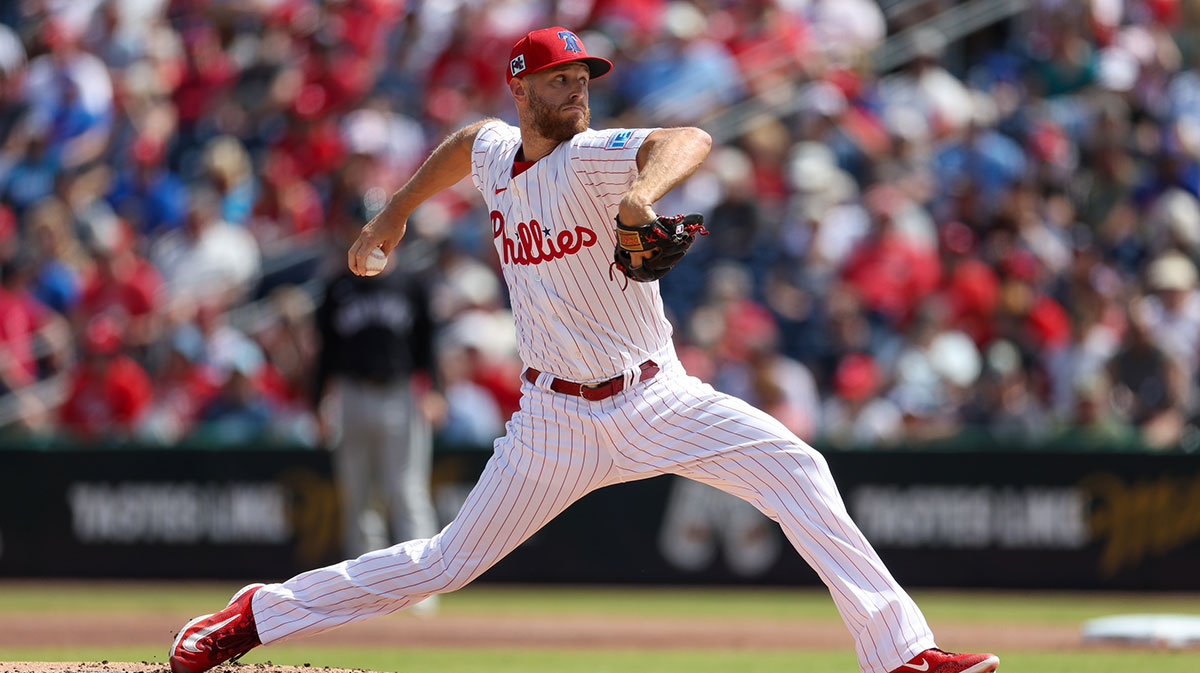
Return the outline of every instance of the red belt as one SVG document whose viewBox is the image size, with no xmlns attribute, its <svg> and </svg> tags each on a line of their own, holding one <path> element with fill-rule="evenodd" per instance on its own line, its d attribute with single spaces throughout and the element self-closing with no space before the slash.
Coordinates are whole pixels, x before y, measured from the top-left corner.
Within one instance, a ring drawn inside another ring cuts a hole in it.
<svg viewBox="0 0 1200 673">
<path fill-rule="evenodd" d="M 578 396 L 589 401 L 598 401 L 606 399 L 621 392 L 625 387 L 624 376 L 618 376 L 605 381 L 589 384 L 583 384 L 554 377 L 550 385 L 550 389 L 559 393 L 574 396 Z M 655 376 L 660 370 L 659 366 L 650 359 L 640 364 L 641 371 L 638 382 L 647 380 Z M 524 373 L 524 378 L 531 383 L 535 383 L 541 372 L 532 368 L 527 368 Z"/>
</svg>

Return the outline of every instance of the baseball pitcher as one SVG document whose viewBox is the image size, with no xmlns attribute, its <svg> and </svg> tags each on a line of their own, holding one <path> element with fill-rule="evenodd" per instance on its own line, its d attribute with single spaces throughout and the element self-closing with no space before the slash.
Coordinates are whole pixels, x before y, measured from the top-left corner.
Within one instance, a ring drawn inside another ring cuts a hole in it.
<svg viewBox="0 0 1200 673">
<path fill-rule="evenodd" d="M 859 668 L 866 673 L 986 673 L 997 670 L 998 658 L 990 654 L 953 654 L 938 649 L 923 614 L 894 579 L 849 516 L 823 457 L 769 415 L 686 374 L 675 354 L 657 283 L 705 231 L 700 215 L 660 216 L 653 204 L 697 169 L 710 150 L 710 136 L 696 128 L 590 130 L 589 81 L 610 72 L 611 62 L 588 55 L 579 37 L 563 27 L 532 31 L 513 46 L 505 75 L 520 118 L 517 128 L 493 119 L 474 123 L 448 137 L 379 215 L 366 224 L 348 253 L 349 269 L 361 274 L 373 248 L 390 252 L 404 235 L 407 218 L 420 203 L 469 175 L 488 206 L 492 236 L 511 298 L 524 371 L 522 401 L 457 518 L 433 538 L 412 540 L 275 584 L 246 586 L 224 610 L 186 624 L 172 647 L 170 659 L 174 673 L 198 673 L 256 647 L 403 609 L 431 595 L 452 591 L 468 584 L 584 494 L 607 485 L 674 473 L 713 486 L 746 500 L 779 524 L 796 551 L 818 572 L 855 641 Z"/>
</svg>

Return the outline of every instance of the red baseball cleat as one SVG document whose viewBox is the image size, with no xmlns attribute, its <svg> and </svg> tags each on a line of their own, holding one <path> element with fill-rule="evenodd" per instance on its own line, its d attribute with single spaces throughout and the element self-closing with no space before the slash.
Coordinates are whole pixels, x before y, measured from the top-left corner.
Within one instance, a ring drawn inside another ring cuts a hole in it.
<svg viewBox="0 0 1200 673">
<path fill-rule="evenodd" d="M 251 598 L 263 584 L 247 585 L 237 592 L 224 609 L 216 613 L 195 618 L 186 624 L 178 634 L 170 650 L 169 661 L 173 673 L 201 673 L 227 661 L 236 660 L 260 643 L 251 606 Z"/>
<path fill-rule="evenodd" d="M 908 662 L 896 669 L 891 673 L 991 673 L 997 670 L 1000 658 L 991 653 L 971 654 L 962 654 L 946 652 L 935 647 L 924 651 L 914 657 Z"/>
</svg>

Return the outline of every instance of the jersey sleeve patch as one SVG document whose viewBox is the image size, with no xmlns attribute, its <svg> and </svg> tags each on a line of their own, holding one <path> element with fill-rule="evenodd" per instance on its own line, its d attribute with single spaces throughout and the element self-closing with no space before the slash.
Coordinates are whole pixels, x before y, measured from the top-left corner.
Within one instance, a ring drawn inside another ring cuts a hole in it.
<svg viewBox="0 0 1200 673">
<path fill-rule="evenodd" d="M 626 129 L 615 133 L 611 136 L 605 146 L 605 149 L 624 149 L 632 138 L 634 133 L 633 129 Z"/>
</svg>

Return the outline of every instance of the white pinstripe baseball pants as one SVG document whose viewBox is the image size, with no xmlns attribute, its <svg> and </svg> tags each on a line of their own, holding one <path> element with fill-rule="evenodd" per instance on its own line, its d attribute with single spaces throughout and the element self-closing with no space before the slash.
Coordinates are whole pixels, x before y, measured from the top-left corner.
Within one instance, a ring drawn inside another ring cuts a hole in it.
<svg viewBox="0 0 1200 673">
<path fill-rule="evenodd" d="M 508 423 L 506 436 L 496 441 L 494 454 L 456 519 L 434 538 L 413 540 L 300 575 L 284 583 L 267 585 L 253 597 L 253 609 L 262 643 L 321 632 L 354 621 L 403 609 L 430 595 L 464 587 L 583 495 L 602 486 L 670 473 L 704 482 L 748 501 L 781 525 L 788 539 L 828 586 L 840 615 L 854 637 L 861 670 L 868 673 L 887 673 L 935 643 L 921 611 L 894 579 L 849 517 L 824 459 L 768 415 L 687 375 L 671 352 L 667 352 L 659 375 L 605 400 L 592 402 L 550 391 L 545 373 L 535 385 L 525 382 L 521 408 Z"/>
</svg>

